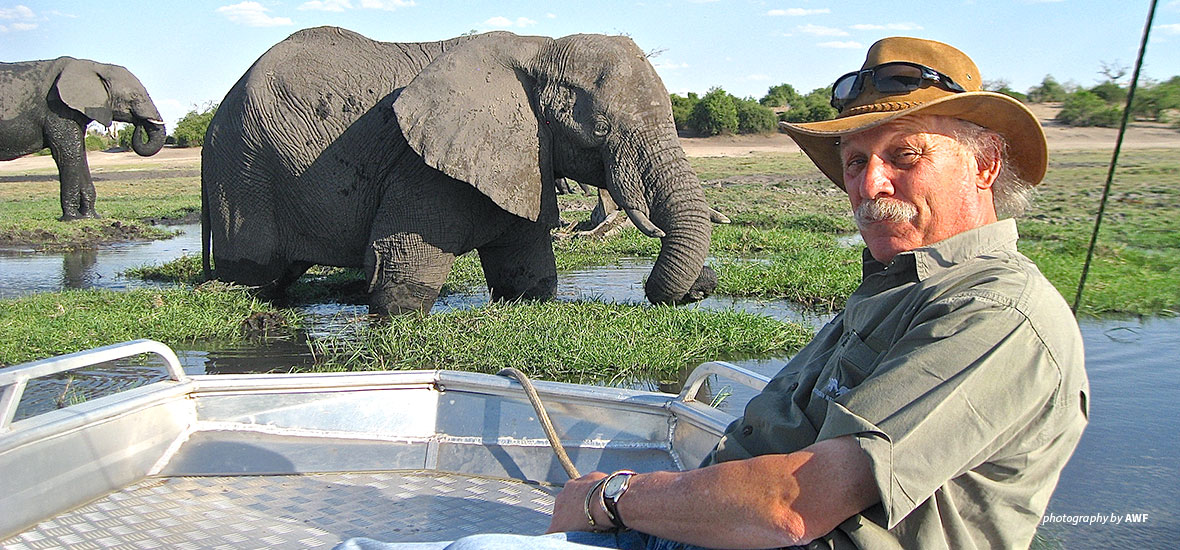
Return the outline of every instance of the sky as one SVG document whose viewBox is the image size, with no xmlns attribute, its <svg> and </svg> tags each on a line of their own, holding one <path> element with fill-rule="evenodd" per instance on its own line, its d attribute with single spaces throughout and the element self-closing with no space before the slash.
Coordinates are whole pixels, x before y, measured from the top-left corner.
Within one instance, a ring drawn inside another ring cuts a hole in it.
<svg viewBox="0 0 1180 550">
<path fill-rule="evenodd" d="M 985 80 L 1004 83 L 1023 93 L 1051 74 L 1057 81 L 1088 87 L 1103 81 L 1103 68 L 1124 68 L 1130 80 L 1151 0 L 958 0 L 881 2 L 874 0 L 593 0 L 540 1 L 378 0 L 220 0 L 76 1 L 0 0 L 0 62 L 14 62 L 70 56 L 126 66 L 143 82 L 171 130 L 185 113 L 216 103 L 263 52 L 298 29 L 325 25 L 340 26 L 381 41 L 408 42 L 441 40 L 472 32 L 505 30 L 520 34 L 559 37 L 580 32 L 629 35 L 649 55 L 669 93 L 702 95 L 717 86 L 738 97 L 762 98 L 770 87 L 786 82 L 802 93 L 828 85 L 839 75 L 860 68 L 867 48 L 881 37 L 903 35 L 942 41 L 960 48 L 975 60 Z M 1163 80 L 1180 74 L 1180 0 L 1159 0 L 1141 78 Z"/>
</svg>

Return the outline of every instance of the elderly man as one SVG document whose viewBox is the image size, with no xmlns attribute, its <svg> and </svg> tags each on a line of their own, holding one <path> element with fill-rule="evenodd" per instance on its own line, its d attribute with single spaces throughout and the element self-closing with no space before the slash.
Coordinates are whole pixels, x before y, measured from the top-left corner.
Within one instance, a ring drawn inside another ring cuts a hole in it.
<svg viewBox="0 0 1180 550">
<path fill-rule="evenodd" d="M 1017 252 L 1014 216 L 1026 207 L 1028 191 L 1042 179 L 1048 162 L 1045 138 L 1036 118 L 1016 100 L 980 89 L 982 78 L 968 56 L 945 44 L 912 38 L 887 38 L 871 46 L 862 69 L 840 77 L 833 86 L 832 102 L 841 114 L 831 121 L 783 126 L 826 176 L 846 192 L 866 246 L 862 282 L 842 311 L 747 405 L 743 417 L 733 423 L 701 468 L 683 472 L 593 473 L 569 482 L 556 500 L 548 537 L 481 536 L 456 542 L 452 548 L 574 548 L 577 544 L 618 548 L 767 548 L 802 545 L 810 548 L 1027 548 L 1057 481 L 1087 422 L 1087 386 L 1080 333 L 1067 305 L 1032 262 Z M 615 534 L 585 533 L 618 528 Z M 367 548 L 371 540 L 348 543 Z"/>
</svg>

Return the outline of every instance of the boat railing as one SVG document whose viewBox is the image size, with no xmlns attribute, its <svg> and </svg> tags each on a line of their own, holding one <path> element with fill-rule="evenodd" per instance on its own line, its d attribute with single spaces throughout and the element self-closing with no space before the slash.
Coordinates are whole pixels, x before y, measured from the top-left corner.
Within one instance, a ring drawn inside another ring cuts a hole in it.
<svg viewBox="0 0 1180 550">
<path fill-rule="evenodd" d="M 22 396 L 30 380 L 88 367 L 115 360 L 146 354 L 154 354 L 163 359 L 170 379 L 181 383 L 188 380 L 174 351 L 164 344 L 153 340 L 140 339 L 35 361 L 0 370 L 0 429 L 0 433 L 8 430 L 14 418 Z"/>
<path fill-rule="evenodd" d="M 677 399 L 683 402 L 690 402 L 695 401 L 701 389 L 710 376 L 715 375 L 719 378 L 724 378 L 746 386 L 757 392 L 762 390 L 769 382 L 769 377 L 724 361 L 712 361 L 700 365 L 693 370 L 687 378 Z"/>
</svg>

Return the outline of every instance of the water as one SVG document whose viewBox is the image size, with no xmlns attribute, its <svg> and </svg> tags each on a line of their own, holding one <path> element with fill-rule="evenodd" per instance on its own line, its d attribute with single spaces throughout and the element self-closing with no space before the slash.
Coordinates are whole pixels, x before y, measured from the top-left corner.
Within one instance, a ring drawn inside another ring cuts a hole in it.
<svg viewBox="0 0 1180 550">
<path fill-rule="evenodd" d="M 1091 422 L 1073 458 L 1064 471 L 1040 533 L 1068 548 L 1116 547 L 1167 548 L 1180 538 L 1180 522 L 1172 507 L 1180 501 L 1180 441 L 1172 435 L 1180 431 L 1180 318 L 1153 318 L 1141 320 L 1081 320 L 1091 387 Z M 165 241 L 114 245 L 97 251 L 56 254 L 0 251 L 0 297 L 9 298 L 36 292 L 92 287 L 122 289 L 153 284 L 120 276 L 126 268 L 162 263 L 184 254 L 200 254 L 199 227 L 182 225 L 180 237 Z M 193 374 L 281 371 L 311 363 L 305 341 L 298 339 L 264 346 L 178 351 L 186 372 Z M 643 303 L 642 281 L 651 267 L 647 261 L 624 260 L 617 264 L 559 274 L 558 300 L 586 299 Z M 100 368 L 66 377 L 43 381 L 32 406 L 22 402 L 21 415 L 35 414 L 96 392 L 129 387 L 161 378 L 161 369 L 150 364 L 143 366 L 118 365 L 115 376 Z M 712 297 L 692 307 L 733 308 L 819 327 L 831 317 L 799 310 L 786 303 Z M 308 336 L 314 337 L 342 329 L 366 315 L 366 307 L 319 304 L 302 308 L 309 320 Z M 485 292 L 442 297 L 433 310 L 475 307 L 488 301 Z M 787 357 L 731 361 L 756 372 L 773 376 Z M 737 413 L 751 392 L 720 382 L 712 390 L 730 389 L 734 393 L 722 403 L 722 408 Z"/>
</svg>

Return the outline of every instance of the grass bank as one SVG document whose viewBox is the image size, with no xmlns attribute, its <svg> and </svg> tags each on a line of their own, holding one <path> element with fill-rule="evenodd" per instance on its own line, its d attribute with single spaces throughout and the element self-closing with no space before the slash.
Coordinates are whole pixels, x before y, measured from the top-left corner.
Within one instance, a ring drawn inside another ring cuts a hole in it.
<svg viewBox="0 0 1180 550">
<path fill-rule="evenodd" d="M 315 340 L 311 343 L 320 370 L 352 370 L 450 368 L 494 373 L 502 368 L 514 366 L 532 377 L 581 383 L 619 384 L 639 380 L 674 380 L 682 367 L 722 357 L 781 355 L 797 350 L 812 337 L 812 329 L 748 313 L 672 307 L 591 302 L 528 302 L 516 304 L 491 304 L 479 308 L 424 315 L 396 316 L 384 322 L 356 326 L 353 332 Z"/>
<path fill-rule="evenodd" d="M 0 365 L 9 365 L 139 338 L 151 338 L 172 346 L 182 348 L 195 342 L 235 342 L 256 337 L 287 333 L 285 328 L 299 326 L 299 315 L 291 310 L 280 310 L 256 299 L 243 289 L 212 284 L 196 288 L 179 287 L 122 291 L 98 290 L 75 290 L 37 294 L 17 299 L 0 300 Z M 258 334 L 258 329 L 273 329 L 272 334 Z"/>
</svg>

